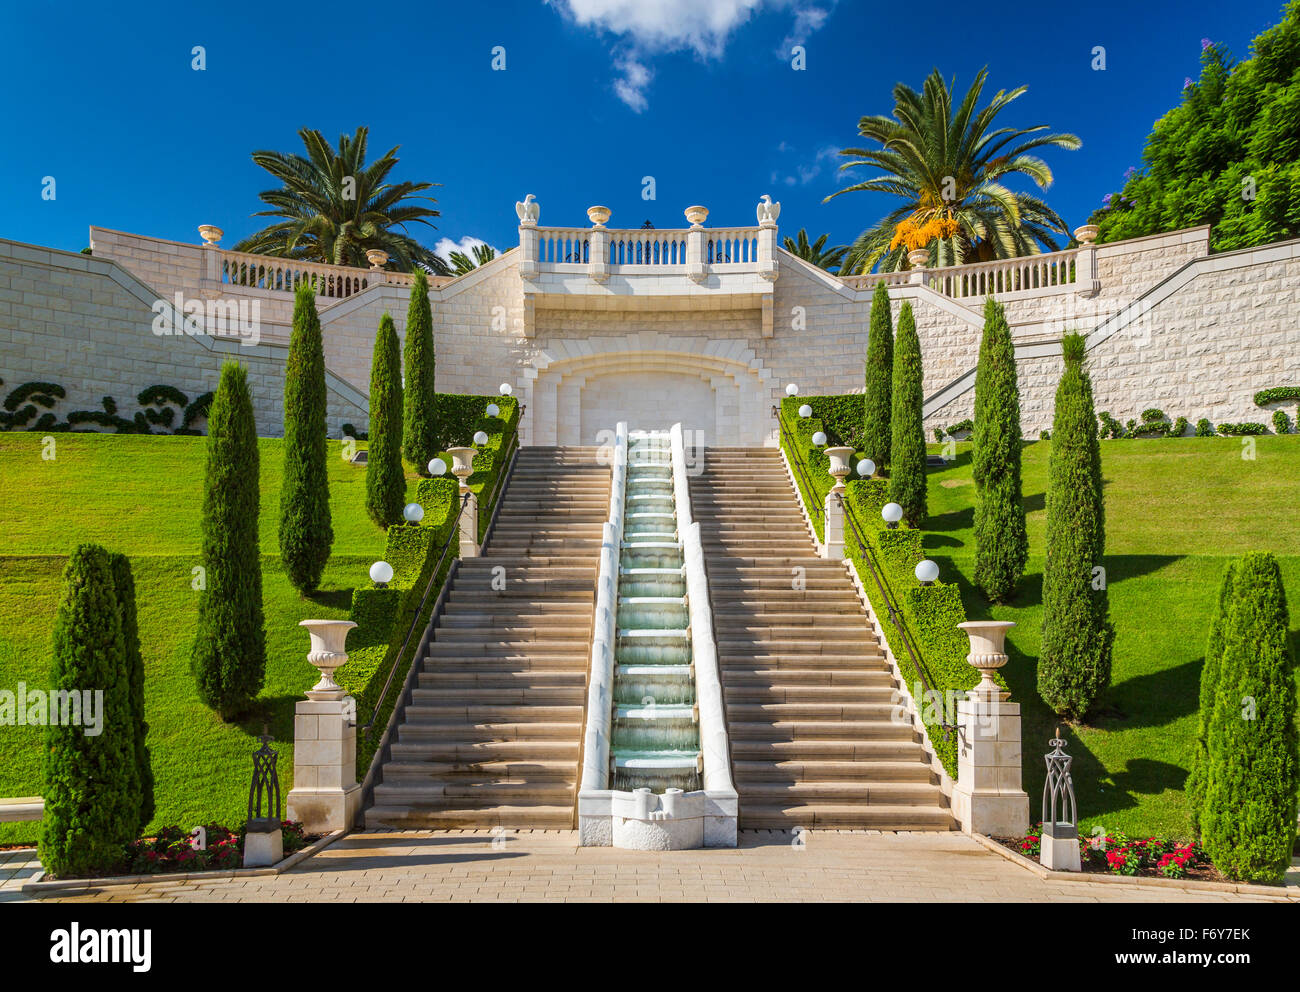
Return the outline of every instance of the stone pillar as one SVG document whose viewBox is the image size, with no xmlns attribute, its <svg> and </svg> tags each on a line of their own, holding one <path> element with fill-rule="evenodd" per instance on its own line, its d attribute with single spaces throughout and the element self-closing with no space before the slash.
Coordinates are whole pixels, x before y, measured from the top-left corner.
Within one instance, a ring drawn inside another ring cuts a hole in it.
<svg viewBox="0 0 1300 992">
<path fill-rule="evenodd" d="M 1008 621 L 972 621 L 957 625 L 968 633 L 972 647 L 967 661 L 981 672 L 982 682 L 958 703 L 958 776 L 952 797 L 952 812 L 965 832 L 999 836 L 1022 836 L 1029 828 L 1028 797 L 1021 785 L 1021 728 L 1020 707 L 993 681 L 993 673 L 1009 660 L 1003 649 L 1006 632 L 1016 624 Z"/>
<path fill-rule="evenodd" d="M 518 229 L 520 240 L 521 257 L 519 267 L 520 277 L 525 280 L 534 280 L 540 275 L 539 248 L 539 238 L 535 224 L 529 223 L 520 225 Z"/>
<path fill-rule="evenodd" d="M 775 254 L 777 243 L 777 223 L 773 220 L 760 222 L 757 239 L 758 273 L 760 277 L 768 281 L 775 281 L 778 274 L 778 264 Z"/>
<path fill-rule="evenodd" d="M 361 788 L 356 779 L 356 753 L 355 702 L 333 679 L 333 672 L 348 660 L 344 645 L 347 632 L 357 625 L 351 621 L 304 620 L 299 625 L 306 627 L 311 637 L 311 650 L 307 658 L 321 673 L 321 680 L 307 693 L 308 699 L 297 704 L 295 710 L 294 759 L 294 787 L 287 796 L 286 811 L 289 819 L 301 821 L 307 833 L 324 833 L 352 828 L 361 804 Z"/>
<path fill-rule="evenodd" d="M 686 273 L 688 278 L 695 283 L 701 283 L 707 278 L 705 242 L 705 235 L 702 222 L 707 218 L 708 210 L 701 206 L 693 206 L 684 211 L 691 226 L 686 235 Z"/>
<path fill-rule="evenodd" d="M 224 232 L 214 225 L 200 225 L 199 232 L 204 241 L 203 249 L 203 270 L 199 284 L 200 294 L 206 299 L 219 299 L 223 292 L 222 273 L 223 251 L 218 244 Z"/>
<path fill-rule="evenodd" d="M 470 558 L 479 556 L 477 498 L 468 485 L 468 479 L 472 473 L 472 464 L 478 449 L 466 446 L 448 448 L 447 453 L 453 457 L 452 473 L 460 480 L 458 499 L 464 500 L 459 519 L 459 549 L 461 558 Z"/>
<path fill-rule="evenodd" d="M 829 472 L 836 479 L 836 483 L 827 495 L 824 503 L 825 517 L 823 557 L 834 560 L 842 560 L 845 556 L 844 532 L 845 528 L 845 511 L 843 500 L 846 490 L 844 481 L 850 471 L 848 461 L 855 449 L 847 446 L 833 446 L 826 449 L 826 453 L 830 461 Z"/>
<path fill-rule="evenodd" d="M 589 207 L 587 213 L 593 227 L 590 233 L 588 249 L 589 257 L 588 265 L 590 278 L 597 283 L 605 283 L 609 276 L 609 236 L 605 225 L 611 214 L 610 208 L 602 206 Z"/>
<path fill-rule="evenodd" d="M 1099 233 L 1098 225 L 1084 225 L 1074 230 L 1074 237 L 1081 243 L 1075 255 L 1075 278 L 1076 294 L 1085 297 L 1094 296 L 1101 290 L 1097 264 L 1097 247 L 1094 242 Z"/>
</svg>

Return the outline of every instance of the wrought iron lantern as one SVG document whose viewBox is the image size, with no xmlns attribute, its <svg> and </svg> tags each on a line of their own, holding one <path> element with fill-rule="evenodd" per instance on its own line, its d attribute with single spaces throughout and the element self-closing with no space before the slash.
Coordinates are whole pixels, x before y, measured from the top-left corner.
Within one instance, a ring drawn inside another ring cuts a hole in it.
<svg viewBox="0 0 1300 992">
<path fill-rule="evenodd" d="M 1063 751 L 1066 742 L 1061 738 L 1059 726 L 1055 736 L 1049 743 L 1053 750 L 1045 756 L 1047 771 L 1042 803 L 1042 825 L 1040 862 L 1044 867 L 1055 870 L 1081 871 L 1081 863 L 1077 829 L 1077 809 L 1070 770 L 1073 758 Z"/>
</svg>

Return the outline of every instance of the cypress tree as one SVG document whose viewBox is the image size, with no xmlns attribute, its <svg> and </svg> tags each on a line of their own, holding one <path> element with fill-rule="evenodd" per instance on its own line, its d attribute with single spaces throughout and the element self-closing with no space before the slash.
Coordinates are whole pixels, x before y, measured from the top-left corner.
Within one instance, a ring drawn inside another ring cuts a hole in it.
<svg viewBox="0 0 1300 992">
<path fill-rule="evenodd" d="M 373 352 L 370 386 L 369 444 L 366 463 L 367 509 L 373 520 L 382 528 L 401 522 L 406 488 L 401 449 L 403 412 L 400 346 L 394 323 L 386 311 L 380 321 Z"/>
<path fill-rule="evenodd" d="M 1214 709 L 1210 720 L 1205 795 L 1200 817 L 1205 849 L 1217 868 L 1232 879 L 1256 882 L 1279 882 L 1288 868 L 1296 835 L 1297 794 L 1300 789 L 1300 741 L 1296 726 L 1297 699 L 1293 670 L 1295 662 L 1288 640 L 1289 618 L 1279 567 L 1271 553 L 1251 552 L 1240 558 L 1233 577 L 1229 605 L 1223 620 L 1222 647 Z"/>
<path fill-rule="evenodd" d="M 889 498 L 902 506 L 906 523 L 918 527 L 925 520 L 927 509 L 926 449 L 923 424 L 922 360 L 920 343 L 910 302 L 904 302 L 901 309 L 893 358 L 891 467 L 889 481 Z"/>
<path fill-rule="evenodd" d="M 1223 644 L 1223 632 L 1226 613 L 1232 598 L 1232 585 L 1236 562 L 1230 562 L 1225 569 L 1214 614 L 1212 618 L 1200 680 L 1198 720 L 1198 732 L 1194 747 L 1192 767 L 1186 783 L 1185 791 L 1193 833 L 1198 837 L 1201 833 L 1201 819 L 1208 773 L 1208 744 L 1210 723 L 1216 701 Z"/>
<path fill-rule="evenodd" d="M 427 280 L 423 272 L 417 269 L 410 296 L 404 352 L 405 379 L 403 397 L 404 406 L 402 451 L 407 460 L 413 462 L 421 474 L 428 475 L 427 465 L 437 452 L 436 430 L 435 355 Z"/>
<path fill-rule="evenodd" d="M 1108 595 L 1103 573 L 1093 572 L 1102 565 L 1104 550 L 1104 507 L 1100 451 L 1090 376 L 1084 366 L 1084 338 L 1077 334 L 1067 334 L 1062 341 L 1065 368 L 1056 393 L 1049 462 L 1049 484 L 1046 498 L 1047 544 L 1043 580 L 1043 637 L 1037 673 L 1039 695 L 1058 715 L 1080 720 L 1110 683 L 1113 633 L 1108 617 Z"/>
<path fill-rule="evenodd" d="M 333 542 L 328 489 L 325 371 L 321 330 L 311 285 L 304 281 L 296 292 L 293 327 L 285 371 L 284 402 L 284 446 L 283 477 L 280 499 L 279 543 L 283 564 L 293 586 L 307 594 L 317 589 Z"/>
<path fill-rule="evenodd" d="M 192 663 L 200 697 L 226 720 L 246 710 L 264 683 L 266 652 L 262 598 L 262 577 L 258 533 L 259 489 L 259 458 L 252 403 L 245 369 L 232 361 L 223 365 L 221 377 L 208 414 L 208 442 L 203 513 L 203 562 L 205 585 L 200 598 Z"/>
<path fill-rule="evenodd" d="M 63 592 L 54 623 L 52 641 L 51 708 L 59 707 L 59 721 L 49 720 L 45 729 L 43 798 L 45 803 L 39 854 L 44 867 L 55 876 L 85 875 L 114 868 L 124 857 L 124 846 L 138 835 L 140 815 L 134 759 L 134 743 L 122 622 L 109 555 L 99 545 L 83 544 L 72 553 L 63 574 Z M 54 693 L 75 693 L 81 704 L 81 724 L 64 719 L 62 702 L 55 703 Z M 88 719 L 84 693 L 102 693 L 101 725 L 97 734 Z"/>
<path fill-rule="evenodd" d="M 134 579 L 129 558 L 122 553 L 113 553 L 109 556 L 122 623 L 126 677 L 134 738 L 133 759 L 136 773 L 135 792 L 139 800 L 139 829 L 143 829 L 154 817 L 154 781 L 147 741 L 148 726 L 145 713 L 145 672 L 139 637 Z"/>
<path fill-rule="evenodd" d="M 978 496 L 974 513 L 976 549 L 974 580 L 991 602 L 1004 602 L 1011 597 L 1024 570 L 1029 553 L 1021 490 L 1021 439 L 1019 397 L 1013 342 L 1003 307 L 990 296 L 985 305 L 983 331 L 975 383 L 973 446 L 973 474 Z"/>
<path fill-rule="evenodd" d="M 891 395 L 894 358 L 894 341 L 889 293 L 882 281 L 877 286 L 873 296 L 870 314 L 870 326 L 865 371 L 863 453 L 881 469 L 890 465 L 892 436 L 891 427 L 892 399 Z"/>
</svg>

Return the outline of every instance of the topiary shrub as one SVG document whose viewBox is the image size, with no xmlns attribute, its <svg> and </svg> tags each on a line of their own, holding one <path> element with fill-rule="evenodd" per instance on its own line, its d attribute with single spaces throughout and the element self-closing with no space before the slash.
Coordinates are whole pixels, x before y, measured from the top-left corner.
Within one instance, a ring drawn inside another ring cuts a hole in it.
<svg viewBox="0 0 1300 992">
<path fill-rule="evenodd" d="M 1119 438 L 1124 436 L 1124 428 L 1109 412 L 1103 411 L 1098 414 L 1098 418 L 1100 422 L 1098 433 L 1099 437 Z"/>
<path fill-rule="evenodd" d="M 129 695 L 121 616 L 108 554 L 98 545 L 82 544 L 71 554 L 63 574 L 63 591 L 52 631 L 51 697 L 60 693 L 60 718 L 46 725 L 43 797 L 45 802 L 39 856 L 46 870 L 56 876 L 89 875 L 112 868 L 121 857 L 123 846 L 135 838 L 140 827 L 140 813 Z M 71 721 L 75 704 L 85 701 L 84 693 L 102 693 L 100 732 L 89 734 L 83 707 L 80 722 Z"/>
<path fill-rule="evenodd" d="M 1300 386 L 1285 386 L 1281 387 L 1273 387 L 1256 392 L 1253 398 L 1255 405 L 1262 407 L 1270 403 L 1277 402 L 1300 401 Z"/>
<path fill-rule="evenodd" d="M 403 408 L 401 376 L 400 345 L 393 320 L 386 311 L 381 318 L 377 332 L 372 361 L 369 412 L 370 439 L 366 465 L 367 509 L 372 519 L 382 528 L 402 522 L 406 485 L 401 453 Z"/>
<path fill-rule="evenodd" d="M 1278 561 L 1269 553 L 1251 552 L 1241 558 L 1233 576 L 1229 604 L 1223 620 L 1222 649 L 1215 704 L 1209 727 L 1207 773 L 1201 821 L 1205 848 L 1217 868 L 1230 878 L 1253 882 L 1280 882 L 1289 865 L 1296 836 L 1297 794 L 1300 789 L 1300 740 L 1296 725 L 1297 699 L 1293 671 L 1295 662 L 1288 639 L 1289 617 Z"/>
<path fill-rule="evenodd" d="M 1174 437 L 1182 437 L 1186 435 L 1188 424 L 1188 418 L 1180 416 L 1174 420 L 1173 426 L 1169 432 L 1169 436 Z"/>
<path fill-rule="evenodd" d="M 410 295 L 404 351 L 405 378 L 404 382 L 403 453 L 422 475 L 428 475 L 427 463 L 436 455 L 438 434 L 436 419 L 435 356 L 427 280 L 423 272 L 417 268 Z"/>
<path fill-rule="evenodd" d="M 125 671 L 130 707 L 130 724 L 134 737 L 132 754 L 135 770 L 134 794 L 139 802 L 139 829 L 143 829 L 154 817 L 154 780 L 147 740 L 148 726 L 145 713 L 145 674 L 139 636 L 134 579 L 130 562 L 126 555 L 112 552 L 109 557 L 121 619 L 123 636 Z"/>
<path fill-rule="evenodd" d="M 947 429 L 949 435 L 954 436 L 957 434 L 965 434 L 969 435 L 974 429 L 974 422 L 971 418 L 967 418 L 952 425 Z"/>
<path fill-rule="evenodd" d="M 331 550 L 333 534 L 330 516 L 327 450 L 325 369 L 320 325 L 313 288 L 306 282 L 300 284 L 296 293 L 293 328 L 285 368 L 284 401 L 284 451 L 279 524 L 279 543 L 281 558 L 290 581 L 300 591 L 308 594 L 317 588 Z"/>
<path fill-rule="evenodd" d="M 210 411 L 202 527 L 205 586 L 200 595 L 196 633 L 191 659 L 200 698 L 227 720 L 244 712 L 263 685 L 266 659 L 262 598 L 262 577 L 258 533 L 259 487 L 259 456 L 252 403 L 245 369 L 234 362 L 225 362 Z"/>
<path fill-rule="evenodd" d="M 1021 441 L 1019 393 L 1013 343 L 1003 307 L 990 296 L 985 305 L 983 332 L 976 375 L 972 467 L 978 495 L 974 516 L 976 551 L 974 580 L 991 602 L 1002 603 L 1011 598 L 1023 573 L 1028 558 L 1028 544 L 1021 488 Z"/>
<path fill-rule="evenodd" d="M 1210 421 L 1206 418 L 1199 418 L 1196 424 L 1195 431 L 1195 437 L 1210 437 L 1214 436 L 1214 428 Z"/>
<path fill-rule="evenodd" d="M 1291 423 L 1285 411 L 1279 409 L 1274 411 L 1272 418 L 1272 422 L 1275 433 L 1280 435 L 1291 433 Z"/>
<path fill-rule="evenodd" d="M 918 527 L 927 515 L 926 448 L 923 426 L 923 377 L 921 349 L 910 302 L 904 302 L 901 308 L 895 345 L 892 391 L 892 438 L 890 448 L 892 459 L 889 482 L 890 498 L 902 506 L 907 524 Z"/>
<path fill-rule="evenodd" d="M 891 420 L 892 412 L 892 388 L 894 357 L 894 339 L 889 292 L 882 281 L 877 284 L 873 296 L 870 314 L 870 327 L 865 369 L 865 385 L 862 414 L 863 418 L 862 453 L 883 470 L 890 464 L 892 436 Z"/>
<path fill-rule="evenodd" d="M 1084 365 L 1084 337 L 1068 333 L 1061 344 L 1066 367 L 1056 391 L 1052 449 L 1049 458 L 1049 480 L 1046 501 L 1047 531 L 1043 583 L 1043 636 L 1037 672 L 1038 693 L 1058 715 L 1074 720 L 1083 718 L 1110 683 L 1113 630 L 1108 618 L 1108 596 L 1104 581 L 1098 582 L 1096 570 L 1102 564 L 1105 542 L 1100 444 L 1092 425 L 1096 424 L 1091 379 Z"/>
<path fill-rule="evenodd" d="M 1252 422 L 1244 422 L 1240 423 L 1227 423 L 1219 424 L 1217 429 L 1220 434 L 1227 436 L 1262 435 L 1268 432 L 1264 424 Z"/>
<path fill-rule="evenodd" d="M 1198 731 L 1195 741 L 1191 768 L 1185 787 L 1185 791 L 1191 825 L 1194 835 L 1201 836 L 1201 819 L 1208 773 L 1208 746 L 1210 723 L 1217 697 L 1222 650 L 1225 617 L 1232 599 L 1232 584 L 1236 563 L 1230 561 L 1224 572 L 1214 614 L 1211 621 L 1200 679 L 1199 692 Z"/>
</svg>

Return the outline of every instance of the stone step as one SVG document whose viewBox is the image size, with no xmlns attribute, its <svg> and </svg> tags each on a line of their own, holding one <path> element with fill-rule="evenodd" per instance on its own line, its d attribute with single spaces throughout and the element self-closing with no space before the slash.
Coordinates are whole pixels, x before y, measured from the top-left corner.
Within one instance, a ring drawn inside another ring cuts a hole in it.
<svg viewBox="0 0 1300 992">
<path fill-rule="evenodd" d="M 741 723 L 755 723 L 766 720 L 772 723 L 797 723 L 817 721 L 838 722 L 891 722 L 896 715 L 910 728 L 911 723 L 899 702 L 891 701 L 888 697 L 857 701 L 831 700 L 785 702 L 757 702 L 734 700 L 729 693 L 726 706 L 728 718 Z"/>
<path fill-rule="evenodd" d="M 390 828 L 413 829 L 488 829 L 499 827 L 509 830 L 542 829 L 571 829 L 574 824 L 574 810 L 572 801 L 562 805 L 500 806 L 489 809 L 450 809 L 423 807 L 410 804 L 387 806 L 373 806 L 365 811 L 365 824 L 368 829 Z"/>
<path fill-rule="evenodd" d="M 481 709 L 496 711 L 513 707 L 528 707 L 581 706 L 586 696 L 586 684 L 573 686 L 517 686 L 479 685 L 453 688 L 442 685 L 435 688 L 418 687 L 411 690 L 412 704 L 424 708 L 435 709 L 441 712 L 461 708 L 473 713 Z"/>
<path fill-rule="evenodd" d="M 883 703 L 892 705 L 903 698 L 892 684 L 846 686 L 842 685 L 777 685 L 740 684 L 732 682 L 723 684 L 729 713 L 733 705 L 744 704 L 789 704 L 866 703 Z"/>
<path fill-rule="evenodd" d="M 847 688 L 867 686 L 894 688 L 894 679 L 887 667 L 880 663 L 879 667 L 845 670 L 834 669 L 824 670 L 808 668 L 785 668 L 755 667 L 746 670 L 729 664 L 722 670 L 721 677 L 724 689 L 736 688 L 742 689 L 754 686 L 779 688 L 806 687 L 823 687 L 842 690 Z"/>
<path fill-rule="evenodd" d="M 579 640 L 516 640 L 506 641 L 436 640 L 429 646 L 428 658 L 489 657 L 537 657 L 543 655 L 574 657 L 590 657 L 590 639 L 584 638 Z"/>
<path fill-rule="evenodd" d="M 420 688 L 449 694 L 471 689 L 516 689 L 531 692 L 551 691 L 561 688 L 571 688 L 586 691 L 586 672 L 567 670 L 531 670 L 508 667 L 497 669 L 471 669 L 467 668 L 455 670 L 440 669 L 417 673 L 417 683 Z"/>
<path fill-rule="evenodd" d="M 577 634 L 589 629 L 593 610 L 570 609 L 563 612 L 534 609 L 532 605 L 522 606 L 515 611 L 491 610 L 457 603 L 457 609 L 449 609 L 440 620 L 438 630 L 461 628 L 492 630 L 532 629 L 553 627 L 570 630 Z"/>
<path fill-rule="evenodd" d="M 900 806 L 941 806 L 944 797 L 938 785 L 925 781 L 884 780 L 824 781 L 801 781 L 791 784 L 763 780 L 745 784 L 744 792 L 747 802 L 786 806 L 816 804 L 839 805 L 862 805 L 872 803 Z"/>
<path fill-rule="evenodd" d="M 426 722 L 414 721 L 408 716 L 399 729 L 399 740 L 403 743 L 415 744 L 424 741 L 441 741 L 451 744 L 515 741 L 540 741 L 544 740 L 577 741 L 581 740 L 581 724 L 577 722 L 530 722 L 475 724 L 459 721 Z"/>
<path fill-rule="evenodd" d="M 747 722 L 729 711 L 727 715 L 731 740 L 752 739 L 767 741 L 802 741 L 808 739 L 861 740 L 885 740 L 910 741 L 915 739 L 915 733 L 910 725 L 883 720 L 792 720 L 776 722 L 769 718 L 764 717 L 755 722 Z"/>
<path fill-rule="evenodd" d="M 923 767 L 928 767 L 921 742 L 914 739 L 868 739 L 864 740 L 830 739 L 772 740 L 757 738 L 740 738 L 732 741 L 733 762 L 747 761 L 768 763 L 834 761 L 853 763 L 871 763 L 883 761 L 909 761 Z"/>
<path fill-rule="evenodd" d="M 567 762 L 575 769 L 581 747 L 577 740 L 542 739 L 468 742 L 426 739 L 422 739 L 411 743 L 396 741 L 392 746 L 393 759 L 406 762 L 419 761 L 441 762 L 446 764 L 485 765 L 496 763 L 523 765 L 548 762 Z"/>
<path fill-rule="evenodd" d="M 775 668 L 781 670 L 789 669 L 806 670 L 848 670 L 852 671 L 875 670 L 888 670 L 882 650 L 864 650 L 860 653 L 848 654 L 799 654 L 786 652 L 760 653 L 751 648 L 727 652 L 719 650 L 720 665 L 724 673 L 736 671 L 744 672 Z"/>
<path fill-rule="evenodd" d="M 423 664 L 423 672 L 431 674 L 461 675 L 480 672 L 486 675 L 493 675 L 511 672 L 532 673 L 576 672 L 585 676 L 589 660 L 589 648 L 581 652 L 564 652 L 512 654 L 503 651 L 497 655 L 477 654 L 472 656 L 454 655 L 427 656 Z"/>
<path fill-rule="evenodd" d="M 464 646 L 470 651 L 475 644 L 487 644 L 516 645 L 544 643 L 554 647 L 561 645 L 571 648 L 575 644 L 587 644 L 590 636 L 589 630 L 578 630 L 571 626 L 555 627 L 504 626 L 498 627 L 453 627 L 441 626 L 437 629 L 435 644 L 440 643 L 449 645 Z"/>
<path fill-rule="evenodd" d="M 554 786 L 562 789 L 573 788 L 578 770 L 575 760 L 553 759 L 529 761 L 491 760 L 478 762 L 470 761 L 402 760 L 389 761 L 384 768 L 384 785 L 418 784 L 430 780 L 444 780 L 464 785 L 471 784 L 478 786 L 494 784 L 529 783 L 550 790 Z"/>
<path fill-rule="evenodd" d="M 738 826 L 742 829 L 766 829 L 789 830 L 796 827 L 812 830 L 825 829 L 869 829 L 891 831 L 948 831 L 956 829 L 956 824 L 947 808 L 904 805 L 847 805 L 809 804 L 786 806 L 775 804 L 748 803 L 742 796 L 739 808 Z"/>
<path fill-rule="evenodd" d="M 832 631 L 814 638 L 805 636 L 797 639 L 761 636 L 761 634 L 741 637 L 720 634 L 715 642 L 720 656 L 734 657 L 740 655 L 748 655 L 755 658 L 797 656 L 806 658 L 826 655 L 841 656 L 858 639 L 853 637 L 838 638 L 830 636 Z"/>
<path fill-rule="evenodd" d="M 806 759 L 774 761 L 743 759 L 733 760 L 733 774 L 737 784 L 756 785 L 775 783 L 866 782 L 914 782 L 930 784 L 934 773 L 924 764 L 914 759 L 844 760 L 828 760 Z M 746 795 L 762 801 L 764 797 L 753 789 L 745 788 Z"/>
</svg>

